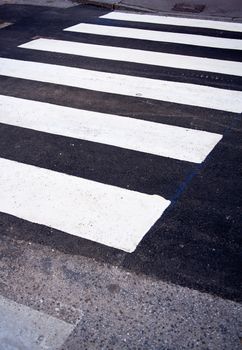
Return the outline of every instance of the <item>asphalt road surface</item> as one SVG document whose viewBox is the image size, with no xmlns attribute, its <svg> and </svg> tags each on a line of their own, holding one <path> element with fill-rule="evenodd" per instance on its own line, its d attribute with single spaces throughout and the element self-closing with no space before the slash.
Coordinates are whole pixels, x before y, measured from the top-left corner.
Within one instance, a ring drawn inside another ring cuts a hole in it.
<svg viewBox="0 0 242 350">
<path fill-rule="evenodd" d="M 0 315 L 0 349 L 191 349 L 240 349 L 241 339 L 239 328 L 241 294 L 240 290 L 242 165 L 241 157 L 242 67 L 242 24 L 111 12 L 92 7 L 78 6 L 66 9 L 58 9 L 33 6 L 2 5 L 0 9 L 0 190 Z"/>
</svg>

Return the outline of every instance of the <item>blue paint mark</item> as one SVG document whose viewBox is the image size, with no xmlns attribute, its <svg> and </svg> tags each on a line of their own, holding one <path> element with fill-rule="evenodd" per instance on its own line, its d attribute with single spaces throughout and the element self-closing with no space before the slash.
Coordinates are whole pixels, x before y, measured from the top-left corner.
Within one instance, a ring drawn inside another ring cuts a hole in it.
<svg viewBox="0 0 242 350">
<path fill-rule="evenodd" d="M 197 165 L 193 170 L 185 179 L 180 185 L 177 190 L 173 197 L 171 198 L 171 202 L 170 206 L 166 209 L 166 213 L 172 209 L 188 186 L 194 177 L 205 168 L 206 164 L 210 161 L 213 152 L 215 148 L 214 148 L 206 158 L 203 163 Z M 235 117 L 230 125 L 226 127 L 223 133 L 223 138 L 231 133 L 232 129 L 236 127 L 240 121 L 242 116 L 242 114 L 240 114 Z M 215 146 L 216 148 L 223 139 Z"/>
</svg>

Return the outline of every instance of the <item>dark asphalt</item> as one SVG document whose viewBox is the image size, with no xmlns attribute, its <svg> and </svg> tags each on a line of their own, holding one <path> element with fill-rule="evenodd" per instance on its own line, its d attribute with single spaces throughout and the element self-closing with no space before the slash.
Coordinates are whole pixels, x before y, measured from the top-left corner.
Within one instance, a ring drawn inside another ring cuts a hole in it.
<svg viewBox="0 0 242 350">
<path fill-rule="evenodd" d="M 0 277 L 0 294 L 51 314 L 51 301 L 55 292 L 62 301 L 70 295 L 62 315 L 53 315 L 69 322 L 76 322 L 79 309 L 98 315 L 96 332 L 90 329 L 90 315 L 75 334 L 88 340 L 78 347 L 72 338 L 67 342 L 66 349 L 95 349 L 88 338 L 101 338 L 100 321 L 103 326 L 103 337 L 108 337 L 104 327 L 110 328 L 105 308 L 109 299 L 121 295 L 118 301 L 121 310 L 118 317 L 122 326 L 129 304 L 120 280 L 128 278 L 127 294 L 138 284 L 136 298 L 142 298 L 138 293 L 146 293 L 139 283 L 147 284 L 148 304 L 153 297 L 155 311 L 158 295 L 153 289 L 149 296 L 149 288 L 155 289 L 155 284 L 168 289 L 166 297 L 177 299 L 180 292 L 176 288 L 187 287 L 196 291 L 184 289 L 199 306 L 199 313 L 205 307 L 208 313 L 210 309 L 206 301 L 201 302 L 199 291 L 211 294 L 208 298 L 219 297 L 230 301 L 241 301 L 240 279 L 241 263 L 242 191 L 242 147 L 241 140 L 242 124 L 241 115 L 225 112 L 169 103 L 123 96 L 1 76 L 0 81 L 0 94 L 102 112 L 111 113 L 152 121 L 220 133 L 225 135 L 203 164 L 199 165 L 105 145 L 48 134 L 26 129 L 0 124 L 0 157 L 14 160 L 117 186 L 151 194 L 158 194 L 172 200 L 172 205 L 144 238 L 134 253 L 130 254 L 110 248 L 5 214 L 0 212 L 0 259 L 2 271 Z M 142 42 L 138 40 L 62 32 L 62 29 L 83 21 L 111 25 L 145 28 L 155 30 L 178 31 L 177 27 L 102 20 L 97 18 L 108 11 L 83 6 L 67 9 L 59 9 L 29 6 L 5 5 L 0 7 L 0 19 L 15 22 L 12 26 L 0 30 L 0 56 L 17 59 L 58 64 L 95 70 L 205 85 L 242 91 L 242 78 L 212 73 L 174 69 L 67 55 L 27 50 L 16 47 L 36 37 L 44 37 L 142 49 L 238 61 L 242 61 L 241 52 L 164 43 Z M 138 345 L 138 333 L 132 338 L 137 347 L 143 349 L 179 349 L 192 348 L 191 344 L 174 341 L 174 348 L 168 341 L 167 346 L 158 340 L 159 326 L 153 336 L 154 343 L 149 342 Z M 242 33 L 223 32 L 215 30 L 184 28 L 178 32 L 193 33 L 242 39 Z M 109 344 L 96 339 L 99 349 L 126 348 L 117 333 Z M 154 330 L 154 324 L 149 323 L 148 308 L 144 313 L 144 335 L 148 327 Z M 193 346 L 198 349 L 222 349 L 208 345 L 206 341 Z M 89 290 L 81 299 L 84 303 L 84 308 L 79 305 L 78 288 Z M 98 290 L 105 295 L 102 303 L 96 299 Z M 37 300 L 41 296 L 46 300 L 45 306 L 38 306 Z M 112 314 L 117 306 L 112 299 L 110 306 Z M 142 307 L 133 317 L 141 317 Z M 155 312 L 154 322 L 162 322 Z M 190 311 L 190 315 L 195 318 L 196 311 Z M 177 327 L 177 318 L 172 326 Z M 73 304 L 73 310 L 68 308 Z"/>
</svg>

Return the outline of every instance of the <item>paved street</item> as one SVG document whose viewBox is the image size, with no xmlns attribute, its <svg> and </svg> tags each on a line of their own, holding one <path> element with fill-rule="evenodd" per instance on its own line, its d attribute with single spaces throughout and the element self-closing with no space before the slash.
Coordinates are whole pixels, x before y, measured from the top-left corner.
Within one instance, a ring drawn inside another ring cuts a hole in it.
<svg viewBox="0 0 242 350">
<path fill-rule="evenodd" d="M 241 335 L 239 327 L 241 312 L 240 276 L 242 167 L 241 156 L 242 66 L 242 23 L 168 17 L 120 12 L 83 5 L 66 8 L 5 4 L 0 7 L 0 126 L 0 238 L 0 312 L 6 316 L 0 320 L 0 349 L 156 349 L 241 349 Z"/>
</svg>

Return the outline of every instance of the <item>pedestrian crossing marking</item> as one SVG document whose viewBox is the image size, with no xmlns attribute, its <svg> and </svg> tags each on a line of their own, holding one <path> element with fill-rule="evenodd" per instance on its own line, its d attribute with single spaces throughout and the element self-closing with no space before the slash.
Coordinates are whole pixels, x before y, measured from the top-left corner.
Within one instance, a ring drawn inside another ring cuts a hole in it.
<svg viewBox="0 0 242 350">
<path fill-rule="evenodd" d="M 86 179 L 0 157 L 0 211 L 35 223 L 44 225 L 127 252 L 133 252 L 143 237 L 161 216 L 171 202 L 162 196 L 146 194 Z M 97 147 L 100 143 L 168 158 L 185 162 L 201 163 L 223 137 L 219 134 L 121 116 L 72 108 L 55 104 L 0 95 L 0 122 L 11 126 L 30 129 L 50 134 L 95 142 Z M 161 80 L 52 64 L 0 57 L 0 75 L 17 78 L 114 94 L 161 101 L 237 113 L 242 112 L 242 91 L 216 88 L 210 86 Z M 160 66 L 242 76 L 240 62 L 227 61 L 109 46 L 42 38 L 20 45 L 19 48 L 52 52 L 144 64 L 148 66 Z M 134 39 L 217 48 L 242 50 L 242 40 L 191 34 L 172 33 L 150 30 L 81 23 L 63 30 L 70 32 L 84 33 Z M 158 17 L 153 16 L 118 14 L 111 13 L 100 17 L 104 19 L 120 20 L 122 16 L 127 16 L 123 20 L 158 23 Z M 196 20 L 164 18 L 159 17 L 163 24 L 191 26 L 195 23 L 202 28 L 210 28 L 212 24 L 208 21 L 196 22 Z M 240 25 L 222 22 L 216 22 L 213 29 L 242 31 Z"/>
<path fill-rule="evenodd" d="M 238 113 L 242 112 L 242 91 L 237 91 L 222 89 L 206 86 L 175 82 L 118 74 L 57 65 L 4 58 L 0 58 L 0 74 L 6 76 L 57 84 L 97 91 L 115 94 L 152 99 L 201 107 L 221 110 Z"/>
<path fill-rule="evenodd" d="M 221 139 L 222 135 L 170 125 L 152 122 L 120 116 L 88 111 L 55 105 L 41 102 L 22 99 L 0 95 L 0 122 L 7 124 L 36 130 L 49 133 L 111 145 L 119 147 L 166 157 L 198 163 L 202 162 L 215 146 Z"/>
<path fill-rule="evenodd" d="M 237 50 L 242 50 L 242 40 L 208 36 L 192 34 L 188 34 L 158 31 L 142 29 L 130 28 L 123 27 L 109 26 L 94 24 L 81 23 L 64 29 L 65 31 L 81 33 L 98 35 L 102 35 L 112 37 L 118 37 L 134 39 L 154 41 L 157 42 L 163 42 L 196 46 L 200 46 L 214 48 Z"/>
<path fill-rule="evenodd" d="M 19 217 L 32 222 L 44 225 L 87 239 L 129 252 L 134 251 L 137 245 L 146 233 L 162 214 L 171 202 L 160 196 L 144 194 L 80 178 L 18 162 L 0 158 L 0 211 Z"/>
<path fill-rule="evenodd" d="M 103 59 L 137 63 L 149 65 L 154 65 L 164 67 L 169 67 L 181 69 L 193 70 L 233 75 L 238 76 L 242 76 L 242 62 L 235 62 L 216 59 L 204 58 L 174 54 L 133 49 L 91 44 L 50 39 L 40 38 L 21 45 L 18 47 L 28 49 L 37 50 L 67 54 L 83 56 Z"/>
<path fill-rule="evenodd" d="M 119 12 L 111 12 L 101 16 L 99 18 L 106 19 L 124 21 L 136 22 L 166 25 L 183 26 L 188 27 L 203 28 L 219 30 L 225 31 L 229 31 L 242 32 L 242 23 L 231 22 L 212 20 L 207 20 L 191 18 L 187 18 L 167 16 L 159 16 L 143 14 L 139 14 Z"/>
</svg>

